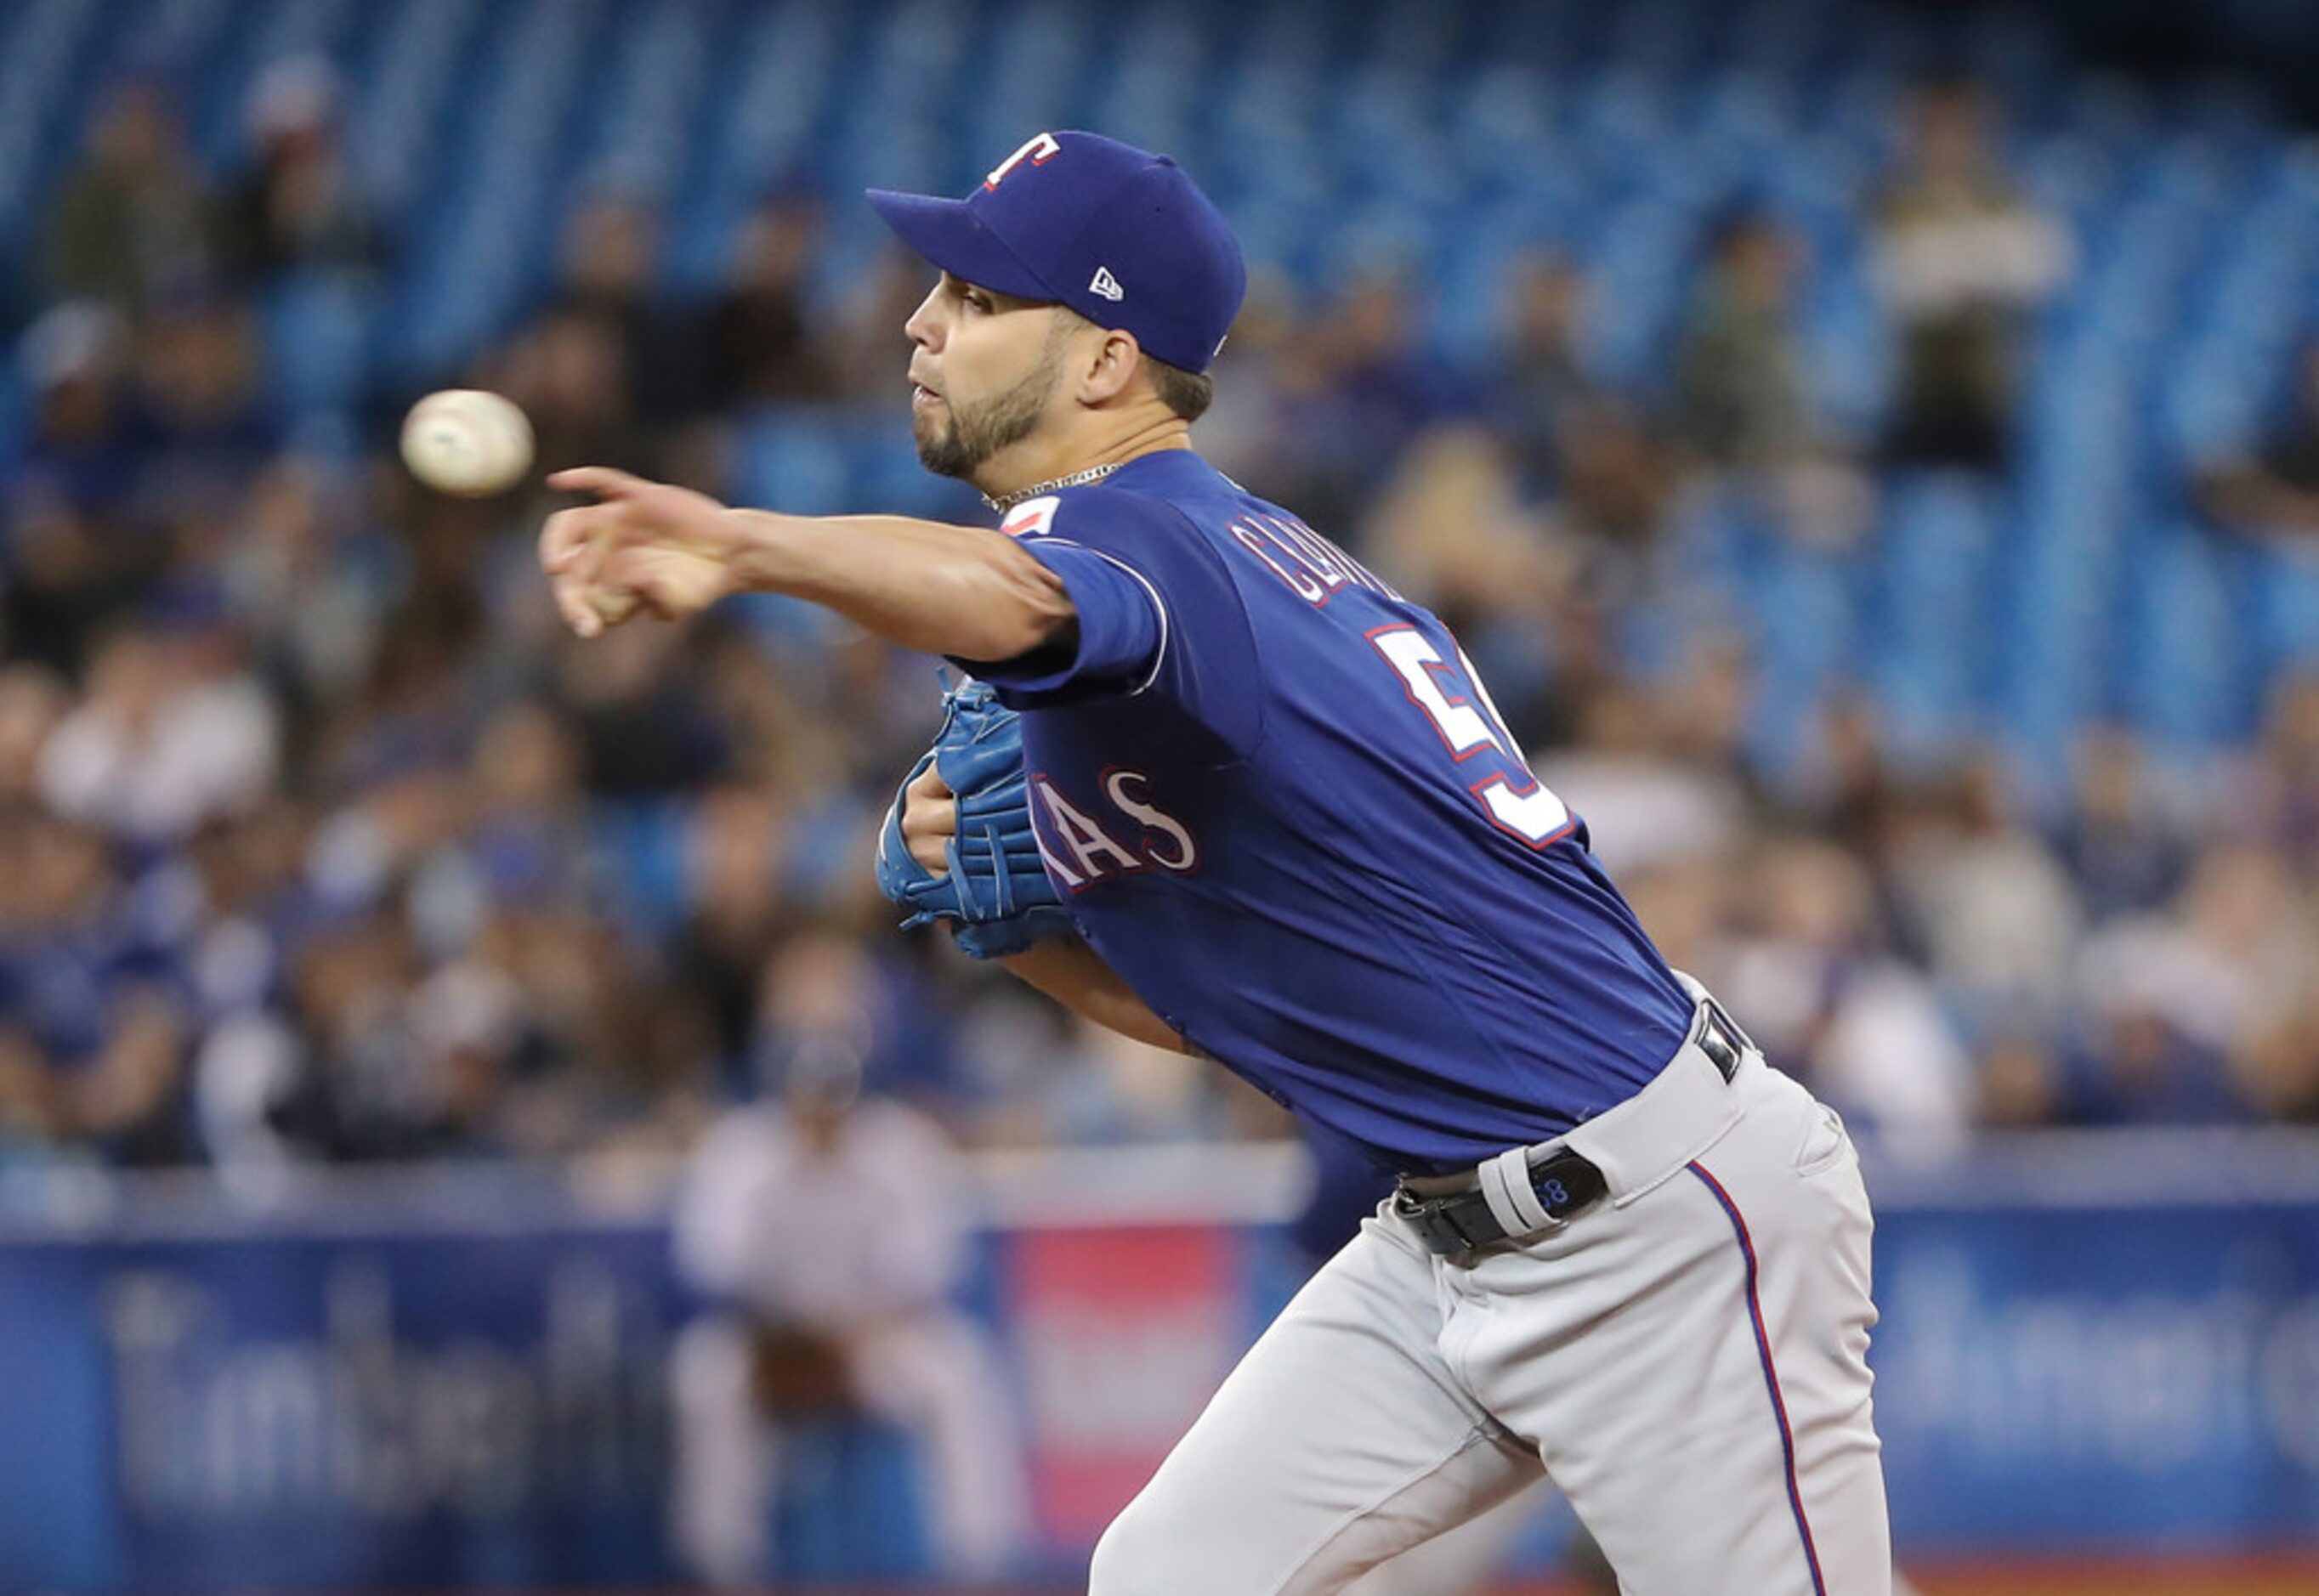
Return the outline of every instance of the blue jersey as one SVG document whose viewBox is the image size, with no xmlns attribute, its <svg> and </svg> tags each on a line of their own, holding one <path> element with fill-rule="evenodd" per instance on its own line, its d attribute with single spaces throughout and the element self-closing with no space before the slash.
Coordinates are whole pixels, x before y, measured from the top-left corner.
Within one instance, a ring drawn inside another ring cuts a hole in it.
<svg viewBox="0 0 2319 1596">
<path fill-rule="evenodd" d="M 961 661 L 1022 711 L 1031 808 L 1045 863 L 1087 942 L 1149 1005 L 1191 1042 L 1298 1113 L 1404 1172 L 1443 1171 L 1557 1134 L 1632 1096 L 1678 1050 L 1692 1004 L 1588 850 L 1584 825 L 1538 782 L 1448 629 L 1291 515 L 1244 491 L 1187 450 L 1140 456 L 1104 480 L 1016 506 L 1004 527 L 1066 583 L 1078 618 L 1076 643 L 997 664 Z"/>
</svg>

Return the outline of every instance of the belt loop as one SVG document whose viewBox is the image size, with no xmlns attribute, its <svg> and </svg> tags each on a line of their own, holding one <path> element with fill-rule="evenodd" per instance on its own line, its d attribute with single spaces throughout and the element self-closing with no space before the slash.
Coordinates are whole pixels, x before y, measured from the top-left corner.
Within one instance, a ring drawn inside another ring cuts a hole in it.
<svg viewBox="0 0 2319 1596">
<path fill-rule="evenodd" d="M 1484 1161 L 1477 1170 L 1480 1186 L 1493 1217 L 1508 1236 L 1526 1236 L 1546 1229 L 1557 1222 L 1543 1205 L 1529 1178 L 1529 1149 L 1517 1147 Z"/>
</svg>

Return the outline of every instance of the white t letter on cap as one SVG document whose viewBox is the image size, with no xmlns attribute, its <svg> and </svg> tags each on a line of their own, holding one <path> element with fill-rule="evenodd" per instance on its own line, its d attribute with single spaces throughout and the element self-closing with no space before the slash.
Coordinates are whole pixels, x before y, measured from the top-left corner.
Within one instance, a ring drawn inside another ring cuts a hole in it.
<svg viewBox="0 0 2319 1596">
<path fill-rule="evenodd" d="M 1042 132 L 1028 140 L 996 168 L 987 176 L 985 187 L 994 190 L 1011 170 L 1027 158 L 1034 165 L 1042 164 L 1060 151 L 1060 147 L 1051 132 Z"/>
</svg>

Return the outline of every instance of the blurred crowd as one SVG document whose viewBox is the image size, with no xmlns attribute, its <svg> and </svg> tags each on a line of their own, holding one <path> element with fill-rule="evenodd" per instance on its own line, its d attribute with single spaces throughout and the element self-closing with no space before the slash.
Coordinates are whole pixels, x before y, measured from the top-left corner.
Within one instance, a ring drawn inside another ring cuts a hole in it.
<svg viewBox="0 0 2319 1596">
<path fill-rule="evenodd" d="M 270 396 L 256 306 L 287 280 L 365 281 L 397 260 L 339 147 L 328 72 L 293 62 L 260 79 L 238 167 L 202 170 L 164 85 L 139 80 L 111 94 L 35 239 L 36 304 L 14 344 L 30 412 L 0 511 L 0 1160 L 214 1165 L 239 1178 L 306 1161 L 669 1151 L 803 1058 L 843 1053 L 974 1146 L 1278 1134 L 1273 1111 L 1211 1071 L 1091 1032 L 924 932 L 897 934 L 868 871 L 874 826 L 937 716 L 934 668 L 785 602 L 746 600 L 682 631 L 641 624 L 582 645 L 557 627 L 531 558 L 544 490 L 475 503 L 428 495 L 391 461 L 402 392 L 374 393 L 360 448 L 319 448 Z M 1687 598 L 1678 529 L 1708 497 L 1759 502 L 1791 537 L 1838 546 L 1876 537 L 1879 497 L 1896 473 L 2008 473 L 2023 321 L 2075 268 L 2070 235 L 2009 182 L 1973 86 L 1940 82 L 1912 99 L 1896 166 L 1863 195 L 1896 361 L 1881 428 L 1849 436 L 1813 413 L 1791 309 L 1801 246 L 1771 212 L 1737 205 L 1702 247 L 1676 342 L 1647 391 L 1606 385 L 1588 367 L 1592 285 L 1551 254 L 1510 262 L 1502 328 L 1479 367 L 1431 351 L 1423 284 L 1385 263 L 1315 300 L 1259 276 L 1196 438 L 1222 468 L 1338 538 L 1459 629 L 1546 780 L 1567 798 L 1671 959 L 1706 979 L 1770 1050 L 1901 1157 L 1939 1157 L 1987 1126 L 2318 1120 L 2319 681 L 2278 681 L 2260 739 L 2226 759 L 2182 769 L 2116 727 L 2083 728 L 2072 793 L 2034 803 L 1991 751 L 1900 762 L 1864 696 L 1831 695 L 1806 759 L 1769 769 L 1746 736 L 1755 687 L 1740 627 Z M 537 312 L 441 379 L 501 389 L 533 417 L 543 470 L 594 461 L 734 491 L 736 430 L 770 408 L 826 406 L 907 427 L 904 321 L 927 275 L 897 253 L 833 296 L 812 287 L 827 199 L 802 183 L 766 198 L 713 296 L 680 302 L 657 291 L 662 215 L 632 193 L 580 195 Z M 2218 461 L 2197 488 L 2217 535 L 2296 536 L 2319 522 L 2319 424 L 2301 418 L 2257 459 Z M 1678 641 L 1643 668 L 1622 644 L 1635 615 L 1674 611 Z"/>
</svg>

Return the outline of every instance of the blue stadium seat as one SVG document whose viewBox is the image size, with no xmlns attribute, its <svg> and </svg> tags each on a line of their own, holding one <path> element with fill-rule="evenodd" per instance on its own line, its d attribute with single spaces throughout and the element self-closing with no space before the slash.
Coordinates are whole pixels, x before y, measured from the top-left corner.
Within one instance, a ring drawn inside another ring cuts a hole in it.
<svg viewBox="0 0 2319 1596">
<path fill-rule="evenodd" d="M 2256 623 L 2255 639 L 2265 679 L 2289 669 L 2306 669 L 2319 663 L 2319 548 L 2299 546 L 2256 551 L 2251 579 L 2251 597 Z"/>
<path fill-rule="evenodd" d="M 97 41 L 104 9 L 97 0 L 29 0 L 0 15 L 0 238 L 17 234 L 33 219 L 32 203 L 62 163 L 66 132 L 77 133 L 79 126 L 63 127 L 71 110 L 86 107 L 88 86 L 96 74 L 88 68 L 90 51 Z"/>
<path fill-rule="evenodd" d="M 681 922 L 687 902 L 686 835 L 692 812 L 688 800 L 641 799 L 626 801 L 600 801 L 590 806 L 589 821 L 594 869 L 610 899 L 610 906 L 630 929 L 656 941 L 672 934 Z"/>
<path fill-rule="evenodd" d="M 737 430 L 736 497 L 744 502 L 797 514 L 834 514 L 848 509 L 850 429 L 846 421 L 816 407 L 761 408 L 744 419 Z"/>
<path fill-rule="evenodd" d="M 2213 747 L 2247 719 L 2247 703 L 2240 694 L 2242 638 L 2235 621 L 2224 559 L 2211 535 L 2194 526 L 2168 525 L 2150 528 L 2149 548 L 2134 567 L 2125 627 L 2133 643 L 2119 650 L 2121 701 L 2134 721 L 2161 744 L 2186 749 Z"/>
<path fill-rule="evenodd" d="M 369 340 L 376 305 L 367 286 L 328 275 L 301 275 L 280 284 L 263 307 L 266 371 L 276 403 L 287 413 L 316 411 L 346 417 L 359 409 L 369 374 Z"/>
</svg>

